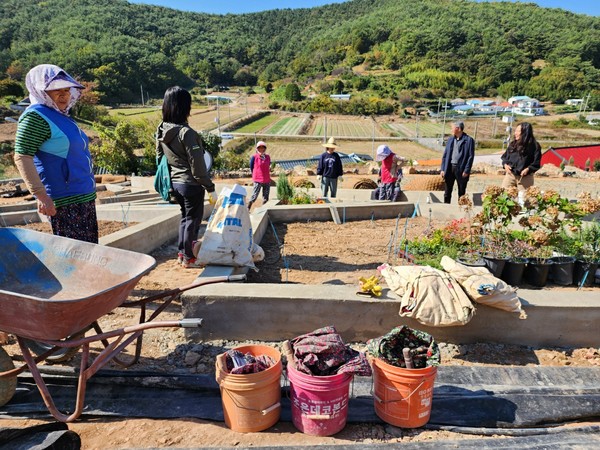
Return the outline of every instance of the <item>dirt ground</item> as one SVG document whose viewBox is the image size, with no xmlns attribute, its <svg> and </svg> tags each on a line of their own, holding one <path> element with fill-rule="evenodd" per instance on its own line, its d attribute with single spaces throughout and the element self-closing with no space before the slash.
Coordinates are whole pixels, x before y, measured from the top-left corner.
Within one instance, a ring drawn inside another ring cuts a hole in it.
<svg viewBox="0 0 600 450">
<path fill-rule="evenodd" d="M 250 274 L 250 282 L 285 282 L 319 284 L 358 284 L 358 277 L 376 275 L 376 266 L 387 261 L 395 264 L 394 245 L 405 231 L 410 239 L 441 223 L 418 217 L 408 221 L 395 219 L 351 222 L 340 225 L 316 222 L 278 225 L 276 229 L 279 240 L 285 243 L 284 257 L 269 265 L 259 264 L 260 272 Z M 291 423 L 280 422 L 266 432 L 241 434 L 230 431 L 225 424 L 193 419 L 163 420 L 114 418 L 88 420 L 83 418 L 68 426 L 80 435 L 84 449 L 161 448 L 170 447 L 260 447 L 282 445 L 331 445 L 379 443 L 425 442 L 443 439 L 466 439 L 480 437 L 449 432 L 420 429 L 402 430 L 387 425 L 369 424 L 349 424 L 335 437 L 311 437 L 298 432 Z M 600 351 L 596 348 L 537 348 L 491 344 L 457 345 L 441 342 L 442 365 L 519 366 L 600 366 Z M 164 328 L 146 331 L 141 362 L 131 370 L 151 370 L 162 372 L 214 374 L 215 356 L 224 350 L 243 343 L 231 341 L 207 341 L 200 343 L 187 342 L 181 329 Z M 170 243 L 152 253 L 157 262 L 156 268 L 142 278 L 129 298 L 137 299 L 193 282 L 200 269 L 183 269 L 175 263 L 176 247 Z M 109 330 L 136 323 L 137 313 L 128 309 L 118 309 L 100 319 L 102 329 Z M 267 233 L 264 242 L 267 258 L 277 259 L 274 233 Z M 181 305 L 177 299 L 161 316 L 161 320 L 181 318 Z M 1 427 L 32 425 L 40 421 L 5 419 L 0 422 Z M 5 348 L 13 356 L 20 354 L 12 337 Z M 114 227 L 122 227 L 121 223 L 100 223 L 101 234 Z M 78 367 L 79 356 L 67 365 Z M 352 343 L 355 348 L 364 349 L 364 343 Z M 120 369 L 111 363 L 106 368 Z M 265 344 L 279 346 L 279 341 Z"/>
</svg>

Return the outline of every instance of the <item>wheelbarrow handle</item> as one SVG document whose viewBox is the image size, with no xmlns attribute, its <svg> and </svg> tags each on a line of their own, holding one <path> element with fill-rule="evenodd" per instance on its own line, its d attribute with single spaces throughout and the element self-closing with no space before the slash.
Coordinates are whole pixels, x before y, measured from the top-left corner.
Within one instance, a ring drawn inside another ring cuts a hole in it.
<svg viewBox="0 0 600 450">
<path fill-rule="evenodd" d="M 173 298 L 183 292 L 205 285 L 226 282 L 243 281 L 247 278 L 245 274 L 234 275 L 213 277 L 199 277 L 193 282 L 187 285 L 169 290 L 135 301 L 127 302 L 121 305 L 123 307 L 132 307 L 169 297 Z"/>
<path fill-rule="evenodd" d="M 242 281 L 246 280 L 246 274 L 238 274 L 236 275 L 223 276 L 207 277 L 201 277 L 197 278 L 194 282 L 188 285 L 181 287 L 177 289 L 180 293 L 191 289 L 205 285 L 217 283 L 226 282 Z"/>
<path fill-rule="evenodd" d="M 189 318 L 187 319 L 183 319 L 179 321 L 179 326 L 182 328 L 200 328 L 202 325 L 203 319 L 201 318 Z"/>
</svg>

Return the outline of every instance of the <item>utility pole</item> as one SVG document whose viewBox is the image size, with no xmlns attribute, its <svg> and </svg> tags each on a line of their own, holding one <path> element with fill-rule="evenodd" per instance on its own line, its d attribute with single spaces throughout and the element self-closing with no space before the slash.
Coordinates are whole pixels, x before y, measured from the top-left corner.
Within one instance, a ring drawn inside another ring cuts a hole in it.
<svg viewBox="0 0 600 450">
<path fill-rule="evenodd" d="M 416 139 L 418 142 L 419 134 L 419 113 L 416 109 L 415 113 L 416 111 L 415 119 L 416 123 L 415 128 Z"/>
<path fill-rule="evenodd" d="M 217 111 L 217 115 L 215 119 L 217 123 L 217 128 L 219 138 L 221 136 L 220 127 L 220 118 L 219 103 L 219 99 L 218 95 L 216 101 Z"/>
<path fill-rule="evenodd" d="M 375 131 L 376 133 L 375 126 L 375 121 L 373 117 L 372 118 L 373 123 L 372 136 L 372 150 L 375 160 Z"/>
<path fill-rule="evenodd" d="M 141 84 L 140 83 L 141 96 L 142 108 L 144 105 L 144 97 L 143 88 Z"/>
<path fill-rule="evenodd" d="M 584 102 L 581 102 L 584 104 L 583 113 L 582 113 L 584 116 L 587 109 L 588 103 L 591 96 L 591 93 L 588 93 L 587 97 L 586 97 Z"/>
<path fill-rule="evenodd" d="M 440 146 L 441 144 L 443 146 L 444 141 L 445 129 L 446 118 L 447 108 L 447 98 L 445 101 L 444 111 L 443 124 L 443 125 L 440 142 Z"/>
</svg>

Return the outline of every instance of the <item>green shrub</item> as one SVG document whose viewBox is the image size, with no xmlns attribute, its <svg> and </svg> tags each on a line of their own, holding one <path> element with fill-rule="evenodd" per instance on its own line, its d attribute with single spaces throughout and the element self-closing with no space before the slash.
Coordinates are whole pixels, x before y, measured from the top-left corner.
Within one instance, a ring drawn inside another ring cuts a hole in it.
<svg viewBox="0 0 600 450">
<path fill-rule="evenodd" d="M 294 196 L 294 188 L 290 183 L 287 176 L 284 172 L 281 172 L 278 178 L 276 188 L 277 186 L 277 194 L 278 198 L 282 204 L 289 204 Z"/>
<path fill-rule="evenodd" d="M 141 147 L 139 137 L 136 131 L 136 127 L 131 123 L 124 121 L 118 123 L 114 129 L 102 126 L 98 124 L 96 126 L 100 139 L 100 144 L 94 144 L 90 145 L 90 151 L 93 157 L 95 165 L 106 169 L 113 174 L 121 174 L 126 175 L 138 172 L 138 165 L 134 150 Z"/>
<path fill-rule="evenodd" d="M 310 194 L 306 191 L 296 191 L 290 201 L 290 204 L 311 204 L 315 203 L 315 199 L 309 195 Z"/>
<path fill-rule="evenodd" d="M 11 96 L 21 97 L 24 95 L 24 91 L 22 85 L 18 82 L 7 78 L 0 80 L 0 97 Z"/>
</svg>

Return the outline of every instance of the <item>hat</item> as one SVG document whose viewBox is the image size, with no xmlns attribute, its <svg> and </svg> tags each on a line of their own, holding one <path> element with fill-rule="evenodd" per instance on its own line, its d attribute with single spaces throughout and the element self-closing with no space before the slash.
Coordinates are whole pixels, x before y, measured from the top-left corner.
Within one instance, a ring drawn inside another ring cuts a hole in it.
<svg viewBox="0 0 600 450">
<path fill-rule="evenodd" d="M 376 153 L 376 161 L 382 161 L 388 157 L 392 152 L 390 148 L 386 145 L 381 145 L 377 148 Z"/>
<path fill-rule="evenodd" d="M 267 148 L 267 146 L 265 142 L 263 141 L 258 141 L 255 147 L 257 150 L 259 147 L 263 147 Z"/>
<path fill-rule="evenodd" d="M 338 145 L 337 145 L 334 137 L 330 137 L 326 144 L 322 144 L 323 147 L 328 148 L 338 148 Z"/>
<path fill-rule="evenodd" d="M 58 89 L 71 88 L 84 89 L 84 86 L 78 83 L 72 78 L 63 72 L 61 72 L 51 81 L 46 85 L 45 91 L 58 90 Z"/>
</svg>

